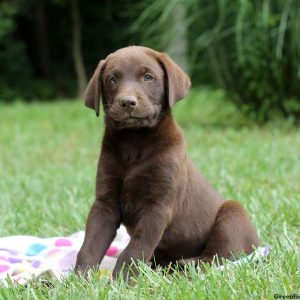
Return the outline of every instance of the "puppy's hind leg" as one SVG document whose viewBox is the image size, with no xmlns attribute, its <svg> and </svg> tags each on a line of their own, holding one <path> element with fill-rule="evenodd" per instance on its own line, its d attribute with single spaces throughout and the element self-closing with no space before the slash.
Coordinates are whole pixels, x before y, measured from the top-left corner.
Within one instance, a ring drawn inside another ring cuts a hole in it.
<svg viewBox="0 0 300 300">
<path fill-rule="evenodd" d="M 213 226 L 207 240 L 203 253 L 198 257 L 187 259 L 180 261 L 180 264 L 194 261 L 197 265 L 202 262 L 212 263 L 215 255 L 216 255 L 220 258 L 225 258 L 230 259 L 234 255 L 244 253 L 249 254 L 253 251 L 253 247 L 257 247 L 259 244 L 259 240 L 256 231 L 243 207 L 240 203 L 233 201 L 226 201 L 219 209 Z"/>
</svg>

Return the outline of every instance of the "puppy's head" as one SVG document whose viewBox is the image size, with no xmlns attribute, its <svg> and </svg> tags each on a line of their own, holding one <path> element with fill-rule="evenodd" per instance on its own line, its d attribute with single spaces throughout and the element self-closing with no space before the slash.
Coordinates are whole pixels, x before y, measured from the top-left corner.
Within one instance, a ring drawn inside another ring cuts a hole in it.
<svg viewBox="0 0 300 300">
<path fill-rule="evenodd" d="M 175 102 L 185 97 L 190 86 L 190 80 L 183 70 L 170 59 L 168 55 L 143 47 L 134 46 L 123 48 L 109 55 L 105 60 L 101 60 L 90 81 L 85 94 L 85 104 L 96 111 L 96 115 L 99 116 L 100 98 L 102 98 L 107 119 L 118 128 L 131 128 L 152 127 L 156 126 L 162 115 L 164 110 L 173 106 Z"/>
</svg>

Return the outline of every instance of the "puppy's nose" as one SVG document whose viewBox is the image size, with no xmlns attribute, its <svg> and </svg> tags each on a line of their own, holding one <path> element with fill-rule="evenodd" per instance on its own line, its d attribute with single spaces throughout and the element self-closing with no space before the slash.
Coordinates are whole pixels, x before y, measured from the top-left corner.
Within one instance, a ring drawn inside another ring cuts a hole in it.
<svg viewBox="0 0 300 300">
<path fill-rule="evenodd" d="M 137 98 L 134 96 L 123 96 L 119 101 L 120 106 L 122 107 L 124 111 L 128 112 L 132 112 L 136 107 L 138 105 Z"/>
</svg>

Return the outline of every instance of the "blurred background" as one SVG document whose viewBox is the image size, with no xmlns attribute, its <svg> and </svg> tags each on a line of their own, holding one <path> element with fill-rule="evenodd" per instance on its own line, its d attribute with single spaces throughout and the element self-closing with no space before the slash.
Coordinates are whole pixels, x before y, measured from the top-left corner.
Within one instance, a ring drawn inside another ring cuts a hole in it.
<svg viewBox="0 0 300 300">
<path fill-rule="evenodd" d="M 141 1 L 133 0 L 90 0 L 86 1 L 80 0 L 1 0 L 0 8 L 0 102 L 12 102 L 18 100 L 30 101 L 34 100 L 45 101 L 67 98 L 73 99 L 81 96 L 92 73 L 99 60 L 118 48 L 130 45 L 142 45 L 168 52 L 191 76 L 194 88 L 206 86 L 212 89 L 223 89 L 226 100 L 231 101 L 241 113 L 258 122 L 264 122 L 276 116 L 287 118 L 293 122 L 300 120 L 300 0 L 218 0 L 214 1 L 200 0 L 145 0 Z"/>
<path fill-rule="evenodd" d="M 98 119 L 93 111 L 84 107 L 82 94 L 99 61 L 118 48 L 130 45 L 144 45 L 169 54 L 192 78 L 192 88 L 185 100 L 179 102 L 174 106 L 173 115 L 183 130 L 187 145 L 187 152 L 196 165 L 225 199 L 237 199 L 245 206 L 258 230 L 263 245 L 271 245 L 273 254 L 270 263 L 255 269 L 245 277 L 235 277 L 235 290 L 240 291 L 240 282 L 251 295 L 272 295 L 279 285 L 284 291 L 293 294 L 299 284 L 299 273 L 297 267 L 299 261 L 300 193 L 300 0 L 129 0 L 0 0 L 0 213 L 0 236 L 25 234 L 42 236 L 67 235 L 83 229 L 88 212 L 94 199 L 96 164 L 104 130 L 103 111 Z M 232 293 L 232 279 L 227 283 L 217 279 L 214 289 L 218 298 L 222 289 Z M 203 294 L 207 293 L 207 285 L 201 285 Z M 266 285 L 269 292 L 262 291 Z"/>
</svg>

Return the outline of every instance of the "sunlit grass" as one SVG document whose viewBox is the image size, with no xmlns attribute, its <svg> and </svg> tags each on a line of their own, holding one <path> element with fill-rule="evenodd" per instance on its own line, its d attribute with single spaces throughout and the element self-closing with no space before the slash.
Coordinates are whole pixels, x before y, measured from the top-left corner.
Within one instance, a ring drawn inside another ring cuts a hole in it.
<svg viewBox="0 0 300 300">
<path fill-rule="evenodd" d="M 214 267 L 205 269 L 206 278 L 202 280 L 198 270 L 191 268 L 182 273 L 176 272 L 172 276 L 152 271 L 145 265 L 141 266 L 141 275 L 134 286 L 121 281 L 111 282 L 105 278 L 99 283 L 96 277 L 88 284 L 73 275 L 61 282 L 51 279 L 54 288 L 45 287 L 38 279 L 33 281 L 26 287 L 18 287 L 0 288 L 0 298 L 7 299 L 25 298 L 48 299 L 186 299 L 229 298 L 238 299 L 273 298 L 273 294 L 292 294 L 300 291 L 299 256 L 300 217 L 300 129 L 279 120 L 260 127 L 250 122 L 237 112 L 235 108 L 224 101 L 222 92 L 203 89 L 192 93 L 190 97 L 176 105 L 174 115 L 183 128 L 187 142 L 189 155 L 210 181 L 227 199 L 237 199 L 244 204 L 257 228 L 263 245 L 269 244 L 272 249 L 270 256 L 263 264 L 251 264 L 231 270 L 219 271 Z M 93 199 L 96 165 L 103 129 L 103 115 L 97 120 L 92 111 L 85 108 L 80 101 L 62 101 L 53 103 L 44 103 L 0 105 L 0 236 L 19 234 L 26 234 L 42 236 L 66 235 L 83 229 L 88 211 Z"/>
</svg>

